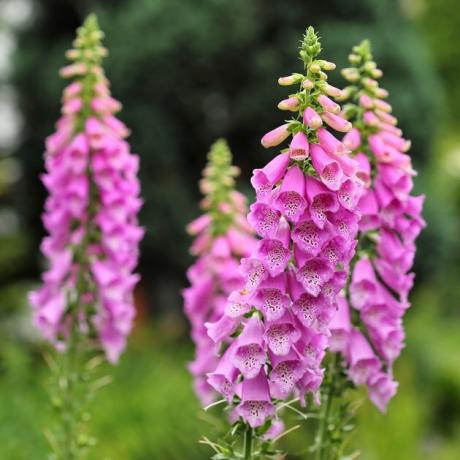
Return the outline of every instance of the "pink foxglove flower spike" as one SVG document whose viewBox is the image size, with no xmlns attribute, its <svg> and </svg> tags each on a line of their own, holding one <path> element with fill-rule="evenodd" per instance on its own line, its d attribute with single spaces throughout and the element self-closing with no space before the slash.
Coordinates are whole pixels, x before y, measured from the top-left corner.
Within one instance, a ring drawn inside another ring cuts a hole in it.
<svg viewBox="0 0 460 460">
<path fill-rule="evenodd" d="M 87 400 L 87 391 L 81 374 L 88 371 L 86 359 L 102 351 L 111 363 L 117 361 L 126 344 L 126 339 L 132 327 L 135 313 L 133 290 L 139 278 L 134 272 L 138 258 L 138 244 L 144 234 L 137 221 L 137 215 L 142 203 L 138 178 L 139 158 L 131 153 L 129 145 L 125 140 L 130 131 L 114 115 L 122 107 L 110 94 L 108 81 L 100 64 L 107 51 L 101 44 L 102 35 L 95 16 L 90 15 L 78 30 L 74 45 L 67 55 L 73 63 L 61 70 L 61 76 L 74 80 L 64 89 L 62 115 L 57 124 L 57 131 L 46 140 L 45 165 L 46 173 L 41 177 L 49 195 L 46 201 L 43 222 L 48 234 L 40 246 L 49 263 L 49 269 L 43 274 L 41 287 L 29 295 L 35 322 L 45 338 L 63 353 L 58 398 L 63 414 L 62 436 L 57 436 L 55 444 L 63 448 L 56 453 L 58 459 L 80 458 L 79 449 L 86 447 L 80 441 L 79 434 L 82 414 L 79 406 L 79 397 Z"/>
<path fill-rule="evenodd" d="M 367 368 L 365 381 L 357 381 L 353 377 L 354 367 L 350 358 L 355 349 L 352 330 L 349 344 L 342 350 L 349 367 L 349 375 L 354 383 L 368 385 L 370 400 L 383 412 L 388 402 L 396 392 L 397 384 L 393 379 L 392 368 L 404 345 L 403 315 L 409 306 L 408 296 L 413 284 L 414 274 L 410 272 L 415 254 L 415 239 L 426 224 L 421 215 L 424 196 L 411 196 L 415 172 L 412 167 L 410 158 L 406 152 L 410 147 L 410 142 L 403 138 L 401 132 L 397 127 L 397 119 L 391 114 L 392 106 L 381 98 L 387 94 L 378 87 L 377 79 L 383 75 L 372 60 L 369 42 L 365 41 L 354 48 L 350 56 L 351 68 L 358 72 L 359 78 L 348 90 L 350 102 L 347 106 L 346 116 L 353 122 L 355 128 L 344 140 L 360 158 L 360 171 L 363 178 L 367 178 L 367 186 L 358 204 L 362 215 L 360 226 L 360 241 L 368 241 L 365 247 L 358 247 L 359 255 L 352 265 L 351 282 L 347 294 L 348 306 L 358 312 L 359 321 L 354 325 L 365 330 L 367 346 L 374 355 L 373 364 Z"/>
<path fill-rule="evenodd" d="M 344 136 L 343 141 L 359 164 L 356 174 L 364 185 L 358 204 L 361 217 L 359 224 L 359 242 L 356 255 L 350 265 L 350 275 L 347 287 L 339 299 L 339 309 L 331 323 L 330 351 L 336 352 L 334 364 L 327 369 L 326 376 L 334 385 L 334 391 L 328 399 L 331 407 L 339 407 L 344 392 L 351 382 L 353 386 L 367 386 L 370 401 L 381 411 L 385 412 L 388 402 L 395 395 L 398 385 L 393 376 L 393 364 L 404 345 L 403 315 L 409 306 L 408 295 L 413 283 L 414 274 L 410 273 L 415 253 L 415 239 L 425 225 L 421 212 L 424 196 L 415 197 L 411 195 L 414 172 L 407 152 L 411 144 L 402 137 L 390 104 L 381 98 L 387 97 L 387 92 L 379 88 L 377 80 L 382 74 L 372 59 L 369 42 L 365 41 L 355 48 L 349 58 L 351 67 L 342 71 L 343 76 L 352 84 L 344 90 L 343 100 L 348 100 L 344 114 L 353 124 L 353 129 Z M 332 458 L 341 448 L 343 442 L 327 443 L 327 430 L 323 439 L 325 458 Z M 332 432 L 340 433 L 339 425 L 335 421 L 341 418 L 331 413 L 328 423 Z"/>
<path fill-rule="evenodd" d="M 281 86 L 298 84 L 298 91 L 287 99 L 297 101 L 295 117 L 262 137 L 263 147 L 277 146 L 290 137 L 289 145 L 264 167 L 255 170 L 251 181 L 258 197 L 252 205 L 247 219 L 261 239 L 250 255 L 241 261 L 240 272 L 244 279 L 244 286 L 232 292 L 226 305 L 238 304 L 238 308 L 225 309 L 223 316 L 207 328 L 221 356 L 218 369 L 225 368 L 226 375 L 232 375 L 231 390 L 220 391 L 232 410 L 237 424 L 252 440 L 248 459 L 261 457 L 265 432 L 278 424 L 286 400 L 293 398 L 305 404 L 309 395 L 319 403 L 319 389 L 323 377 L 322 360 L 325 354 L 330 334 L 329 324 L 337 308 L 337 296 L 347 280 L 348 265 L 354 254 L 359 217 L 355 210 L 362 183 L 355 174 L 360 164 L 349 157 L 349 151 L 338 138 L 340 133 L 351 130 L 351 124 L 341 116 L 339 106 L 328 97 L 341 92 L 327 85 L 325 71 L 335 66 L 331 63 L 316 58 L 322 49 L 314 29 L 309 27 L 299 49 L 305 72 L 280 79 Z M 209 374 L 209 383 L 215 380 L 217 370 Z M 286 109 L 287 102 L 283 101 L 279 108 Z M 229 315 L 228 310 L 240 313 Z"/>
<path fill-rule="evenodd" d="M 188 367 L 194 378 L 195 390 L 203 405 L 209 405 L 220 391 L 224 396 L 230 391 L 237 376 L 233 366 L 228 364 L 228 357 L 222 360 L 216 370 L 218 359 L 217 350 L 212 338 L 224 337 L 236 326 L 236 320 L 241 314 L 246 313 L 244 305 L 239 304 L 237 297 L 230 303 L 226 302 L 228 296 L 234 289 L 242 286 L 244 280 L 238 271 L 238 264 L 240 259 L 249 255 L 256 242 L 252 230 L 246 222 L 245 217 L 247 212 L 246 199 L 241 193 L 235 190 L 235 178 L 239 173 L 238 167 L 232 165 L 232 156 L 225 140 L 218 140 L 211 148 L 208 157 L 208 164 L 204 170 L 200 188 L 205 197 L 200 205 L 205 212 L 187 226 L 187 232 L 195 237 L 191 250 L 192 254 L 198 257 L 186 274 L 191 285 L 183 291 L 184 301 L 184 310 L 191 324 L 191 335 L 195 345 L 195 359 Z M 226 321 L 219 324 L 209 336 L 205 324 L 216 321 L 223 315 L 227 311 Z M 215 372 L 208 380 L 207 373 Z"/>
</svg>

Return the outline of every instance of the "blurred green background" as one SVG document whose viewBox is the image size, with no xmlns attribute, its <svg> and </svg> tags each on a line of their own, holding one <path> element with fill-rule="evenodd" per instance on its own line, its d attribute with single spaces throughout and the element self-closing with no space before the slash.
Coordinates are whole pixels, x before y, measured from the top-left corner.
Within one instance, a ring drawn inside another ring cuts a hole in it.
<svg viewBox="0 0 460 460">
<path fill-rule="evenodd" d="M 425 216 L 429 225 L 420 238 L 416 264 L 417 282 L 407 320 L 407 346 L 395 369 L 400 391 L 384 416 L 365 402 L 359 412 L 359 427 L 351 442 L 361 450 L 363 460 L 456 460 L 460 459 L 460 261 L 459 220 L 460 196 L 460 84 L 460 6 L 457 0 L 330 0 L 326 2 L 300 0 L 0 0 L 0 460 L 45 459 L 48 447 L 41 431 L 51 416 L 46 391 L 47 370 L 42 357 L 45 347 L 30 324 L 26 293 L 37 281 L 43 262 L 37 247 L 43 235 L 40 218 L 45 193 L 37 177 L 42 170 L 43 142 L 59 115 L 59 99 L 64 84 L 57 75 L 76 28 L 91 9 L 98 13 L 110 53 L 105 65 L 115 96 L 125 104 L 121 117 L 132 128 L 131 145 L 141 155 L 144 204 L 141 221 L 147 229 L 140 266 L 143 279 L 137 290 L 138 320 L 127 352 L 113 372 L 115 383 L 101 391 L 95 403 L 93 426 L 100 443 L 94 459 L 131 460 L 209 459 L 209 450 L 197 443 L 201 435 L 216 436 L 219 430 L 219 410 L 204 415 L 194 398 L 185 365 L 193 354 L 181 308 L 180 289 L 185 286 L 184 271 L 191 261 L 186 251 L 190 242 L 182 229 L 197 213 L 197 183 L 209 145 L 219 136 L 227 136 L 237 163 L 242 168 L 241 189 L 251 195 L 247 185 L 251 170 L 269 159 L 259 144 L 260 136 L 283 119 L 275 105 L 286 93 L 276 85 L 277 77 L 298 69 L 296 47 L 306 25 L 313 24 L 323 38 L 324 57 L 343 67 L 351 45 L 370 37 L 376 58 L 385 75 L 382 85 L 390 90 L 393 108 L 407 137 L 413 141 L 412 155 L 419 172 L 415 188 L 427 194 Z M 301 459 L 308 442 L 308 425 L 285 438 L 283 446 L 292 452 L 288 459 Z M 332 83 L 344 85 L 337 71 Z"/>
</svg>

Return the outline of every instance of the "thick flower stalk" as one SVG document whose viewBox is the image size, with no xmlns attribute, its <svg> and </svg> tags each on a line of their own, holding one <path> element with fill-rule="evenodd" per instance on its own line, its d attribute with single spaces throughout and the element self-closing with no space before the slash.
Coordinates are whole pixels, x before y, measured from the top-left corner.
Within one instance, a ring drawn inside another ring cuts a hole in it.
<svg viewBox="0 0 460 460">
<path fill-rule="evenodd" d="M 355 385 L 366 385 L 372 402 L 382 411 L 386 410 L 387 402 L 396 394 L 397 384 L 393 378 L 392 368 L 404 345 L 404 332 L 402 319 L 409 306 L 408 296 L 413 284 L 414 274 L 410 272 L 415 254 L 415 240 L 425 224 L 421 214 L 424 196 L 411 196 L 415 172 L 407 152 L 411 143 L 403 138 L 390 104 L 384 100 L 388 92 L 379 87 L 377 80 L 382 74 L 372 59 L 369 43 L 366 41 L 354 48 L 349 58 L 351 67 L 342 70 L 342 74 L 352 84 L 343 91 L 349 102 L 345 107 L 345 114 L 355 127 L 343 139 L 344 144 L 353 151 L 354 158 L 360 163 L 358 175 L 366 185 L 358 206 L 362 216 L 359 226 L 359 238 L 358 255 L 353 262 L 350 282 L 345 296 L 339 301 L 339 311 L 333 322 L 332 350 L 342 353 L 345 358 L 348 376 Z"/>
<path fill-rule="evenodd" d="M 139 197 L 140 187 L 137 177 L 139 158 L 131 153 L 126 138 L 129 132 L 125 125 L 114 116 L 121 109 L 121 104 L 110 96 L 109 85 L 100 64 L 107 51 L 101 44 L 102 35 L 95 16 L 91 15 L 79 29 L 72 49 L 66 54 L 73 63 L 61 69 L 61 76 L 73 80 L 64 90 L 62 112 L 56 131 L 46 141 L 45 164 L 46 173 L 41 177 L 49 195 L 45 204 L 43 222 L 48 234 L 43 240 L 41 248 L 49 263 L 49 269 L 43 274 L 41 287 L 30 294 L 35 322 L 43 335 L 68 357 L 67 368 L 63 370 L 63 390 L 72 408 L 64 407 L 65 412 L 76 410 L 72 401 L 71 391 L 81 370 L 79 354 L 84 349 L 103 350 L 109 362 L 116 362 L 124 347 L 134 319 L 133 289 L 139 278 L 134 272 L 138 257 L 138 245 L 143 233 L 137 222 L 137 215 L 142 203 Z M 77 458 L 76 448 L 72 443 L 76 434 L 68 433 L 63 442 L 65 451 L 59 458 Z M 67 425 L 76 414 L 64 413 Z"/>
<path fill-rule="evenodd" d="M 235 178 L 239 173 L 239 169 L 232 165 L 232 155 L 225 140 L 219 140 L 212 146 L 208 156 L 208 163 L 203 172 L 200 188 L 205 197 L 201 203 L 203 214 L 188 225 L 187 232 L 195 237 L 190 252 L 198 258 L 186 273 L 191 286 L 184 290 L 184 309 L 191 325 L 191 335 L 195 345 L 195 359 L 188 367 L 194 378 L 195 391 L 204 405 L 208 405 L 215 399 L 216 393 L 211 385 L 207 381 L 207 374 L 215 369 L 218 363 L 216 346 L 207 333 L 205 323 L 215 321 L 221 317 L 225 309 L 226 300 L 229 294 L 243 285 L 243 279 L 238 270 L 240 259 L 249 255 L 256 243 L 253 233 L 246 220 L 247 208 L 245 196 L 235 190 Z"/>
<path fill-rule="evenodd" d="M 300 56 L 304 64 L 304 73 L 296 73 L 278 80 L 282 86 L 297 85 L 299 89 L 278 105 L 279 109 L 293 112 L 293 118 L 264 136 L 261 143 L 265 147 L 276 147 L 289 138 L 289 145 L 263 168 L 254 171 L 251 181 L 257 194 L 256 202 L 251 205 L 248 221 L 261 238 L 251 256 L 241 260 L 240 271 L 245 281 L 244 288 L 233 291 L 228 298 L 223 315 L 218 321 L 207 325 L 209 334 L 222 351 L 218 367 L 209 375 L 208 382 L 227 399 L 236 419 L 243 421 L 256 436 L 271 428 L 282 407 L 288 406 L 291 397 L 305 403 L 309 394 L 319 403 L 319 388 L 323 379 L 322 361 L 329 341 L 329 324 L 337 308 L 336 296 L 346 283 L 349 263 L 355 252 L 358 216 L 355 210 L 360 191 L 360 181 L 356 176 L 358 162 L 350 158 L 348 150 L 333 132 L 350 132 L 351 124 L 341 116 L 341 107 L 331 99 L 343 94 L 340 90 L 328 84 L 326 72 L 335 68 L 335 64 L 318 58 L 321 47 L 314 29 L 309 27 L 301 43 Z"/>
</svg>

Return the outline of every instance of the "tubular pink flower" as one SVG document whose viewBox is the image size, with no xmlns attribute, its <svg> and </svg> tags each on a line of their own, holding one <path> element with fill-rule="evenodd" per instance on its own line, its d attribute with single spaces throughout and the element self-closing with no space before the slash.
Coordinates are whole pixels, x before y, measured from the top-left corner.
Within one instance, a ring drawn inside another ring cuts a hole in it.
<svg viewBox="0 0 460 460">
<path fill-rule="evenodd" d="M 350 365 L 349 372 L 350 379 L 357 385 L 362 385 L 367 383 L 380 369 L 380 361 L 371 348 L 365 337 L 357 329 L 353 329 L 350 334 L 349 343 L 347 353 L 347 357 Z"/>
<path fill-rule="evenodd" d="M 343 140 L 343 144 L 350 150 L 357 150 L 361 144 L 361 135 L 358 129 L 354 128 L 344 136 Z"/>
<path fill-rule="evenodd" d="M 350 311 L 348 303 L 343 296 L 338 296 L 337 301 L 338 309 L 337 307 L 337 312 L 333 317 L 330 324 L 331 336 L 329 349 L 333 352 L 339 352 L 345 355 L 347 354 L 352 327 Z"/>
<path fill-rule="evenodd" d="M 343 172 L 339 163 L 326 154 L 322 148 L 315 143 L 312 147 L 311 153 L 312 163 L 314 167 L 319 173 L 322 182 L 331 190 L 335 191 L 339 190 L 342 182 Z"/>
<path fill-rule="evenodd" d="M 398 383 L 393 380 L 391 375 L 381 372 L 375 374 L 370 378 L 368 383 L 369 391 L 369 397 L 376 407 L 382 412 L 386 412 L 386 408 L 389 402 L 395 395 L 397 391 Z"/>
<path fill-rule="evenodd" d="M 263 168 L 254 170 L 253 175 L 251 179 L 251 183 L 256 191 L 258 198 L 262 199 L 271 192 L 272 187 L 278 183 L 284 175 L 289 163 L 289 154 L 280 154 L 272 160 Z"/>
<path fill-rule="evenodd" d="M 349 153 L 349 149 L 340 141 L 336 138 L 325 128 L 322 128 L 317 131 L 320 146 L 331 156 L 341 156 L 345 155 Z"/>
<path fill-rule="evenodd" d="M 305 198 L 305 187 L 304 174 L 298 166 L 292 166 L 288 171 L 285 176 L 279 191 L 274 201 L 274 206 L 288 221 L 297 222 L 300 217 L 303 213 L 307 205 Z"/>
<path fill-rule="evenodd" d="M 42 219 L 48 234 L 42 242 L 42 251 L 49 262 L 49 270 L 42 275 L 42 287 L 30 294 L 35 320 L 43 335 L 60 349 L 66 347 L 74 330 L 82 334 L 94 334 L 110 362 L 116 362 L 125 347 L 127 337 L 132 327 L 135 314 L 133 290 L 140 277 L 134 273 L 138 258 L 138 246 L 144 231 L 138 224 L 137 215 L 142 204 L 138 174 L 139 158 L 130 152 L 129 144 L 124 140 L 129 130 L 114 116 L 121 108 L 121 104 L 110 96 L 109 84 L 99 63 L 106 50 L 91 37 L 85 35 L 91 27 L 98 28 L 95 18 L 91 16 L 80 30 L 75 49 L 68 53 L 76 62 L 62 69 L 61 76 L 76 79 L 64 89 L 62 115 L 56 125 L 56 132 L 46 140 L 45 171 L 42 180 L 48 192 Z"/>
<path fill-rule="evenodd" d="M 299 132 L 294 135 L 290 144 L 289 149 L 289 153 L 290 157 L 294 160 L 301 161 L 305 160 L 309 155 L 309 145 L 308 140 L 306 136 L 303 132 Z"/>
</svg>

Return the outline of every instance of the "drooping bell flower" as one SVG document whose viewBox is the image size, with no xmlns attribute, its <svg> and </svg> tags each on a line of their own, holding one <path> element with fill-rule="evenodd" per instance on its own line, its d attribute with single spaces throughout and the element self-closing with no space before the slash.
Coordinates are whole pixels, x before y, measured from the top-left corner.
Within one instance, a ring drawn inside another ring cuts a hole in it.
<svg viewBox="0 0 460 460">
<path fill-rule="evenodd" d="M 208 164 L 204 170 L 200 188 L 205 197 L 201 204 L 204 213 L 188 225 L 187 231 L 195 237 L 191 252 L 198 258 L 186 273 L 191 286 L 183 290 L 184 302 L 184 310 L 191 324 L 191 334 L 195 347 L 195 360 L 189 364 L 189 369 L 193 376 L 195 391 L 204 405 L 209 404 L 214 398 L 217 391 L 229 398 L 233 395 L 237 372 L 233 365 L 234 351 L 229 349 L 219 363 L 215 341 L 223 340 L 236 329 L 239 316 L 248 312 L 249 307 L 240 296 L 226 299 L 234 289 L 241 288 L 244 282 L 238 270 L 239 258 L 248 256 L 256 243 L 251 230 L 243 221 L 247 211 L 245 197 L 234 189 L 235 179 L 239 172 L 238 168 L 231 165 L 232 157 L 225 140 L 218 140 L 211 148 L 208 157 Z M 264 185 L 276 179 L 276 167 L 270 167 L 260 174 L 260 184 Z"/>
<path fill-rule="evenodd" d="M 65 349 L 75 341 L 74 334 L 83 336 L 94 345 L 102 347 L 109 361 L 116 362 L 126 344 L 126 339 L 132 327 L 135 314 L 133 290 L 140 277 L 134 273 L 138 259 L 138 246 L 144 232 L 138 225 L 137 215 L 142 204 L 138 177 L 139 157 L 131 153 L 126 139 L 130 131 L 115 115 L 121 108 L 121 104 L 111 97 L 108 81 L 100 64 L 107 51 L 101 44 L 102 33 L 99 29 L 95 16 L 90 16 L 79 30 L 73 48 L 66 54 L 73 63 L 61 70 L 61 75 L 73 81 L 64 89 L 62 115 L 56 125 L 56 132 L 46 139 L 45 170 L 42 179 L 48 193 L 42 218 L 47 234 L 40 246 L 49 263 L 49 269 L 43 274 L 41 287 L 30 293 L 35 322 L 45 337 L 60 349 Z"/>
<path fill-rule="evenodd" d="M 291 137 L 286 149 L 261 168 L 254 170 L 251 182 L 256 192 L 256 201 L 250 207 L 248 222 L 261 239 L 251 253 L 241 260 L 239 269 L 245 284 L 230 294 L 224 314 L 213 323 L 207 325 L 209 335 L 221 353 L 220 364 L 208 376 L 208 382 L 216 388 L 216 374 L 221 382 L 222 367 L 232 380 L 236 371 L 233 387 L 242 386 L 241 401 L 235 412 L 253 428 L 273 417 L 277 403 L 295 396 L 305 403 L 308 393 L 319 403 L 319 389 L 324 373 L 322 365 L 330 334 L 330 323 L 337 308 L 337 295 L 344 286 L 349 263 L 354 254 L 359 217 L 355 209 L 361 181 L 355 176 L 359 163 L 349 157 L 349 151 L 329 127 L 337 127 L 341 132 L 350 130 L 351 124 L 340 115 L 340 107 L 329 98 L 342 93 L 325 83 L 324 71 L 334 67 L 331 63 L 316 58 L 320 51 L 319 41 L 313 28 L 309 28 L 301 45 L 300 55 L 304 63 L 305 75 L 280 79 L 282 85 L 299 84 L 298 93 L 289 97 L 296 102 L 296 116 L 262 138 L 263 147 L 276 146 Z M 228 369 L 228 352 L 232 349 L 233 370 Z M 285 110 L 287 101 L 280 105 Z M 225 392 L 218 390 L 227 399 Z"/>
<path fill-rule="evenodd" d="M 393 379 L 392 366 L 404 346 L 404 332 L 402 318 L 409 305 L 408 296 L 413 284 L 414 275 L 411 271 L 415 253 L 415 239 L 425 225 L 421 212 L 424 196 L 415 197 L 411 195 L 414 172 L 408 152 L 411 143 L 403 138 L 396 119 L 391 113 L 391 105 L 382 99 L 389 94 L 379 87 L 377 80 L 382 74 L 373 61 L 368 41 L 354 47 L 350 59 L 351 67 L 343 72 L 344 77 L 353 84 L 347 88 L 348 110 L 345 114 L 356 127 L 344 137 L 343 141 L 352 151 L 360 166 L 357 175 L 366 187 L 359 198 L 358 207 L 361 213 L 359 241 L 366 244 L 359 248 L 360 256 L 352 265 L 349 289 L 350 305 L 345 301 L 340 312 L 341 324 L 337 321 L 333 335 L 336 350 L 342 353 L 348 366 L 348 375 L 356 385 L 367 385 L 370 399 L 381 411 L 385 411 L 387 403 L 396 394 L 397 384 Z M 366 332 L 366 338 L 354 329 L 347 330 L 342 319 L 350 315 L 350 308 L 358 311 L 360 327 Z"/>
</svg>

